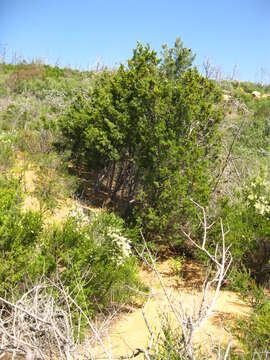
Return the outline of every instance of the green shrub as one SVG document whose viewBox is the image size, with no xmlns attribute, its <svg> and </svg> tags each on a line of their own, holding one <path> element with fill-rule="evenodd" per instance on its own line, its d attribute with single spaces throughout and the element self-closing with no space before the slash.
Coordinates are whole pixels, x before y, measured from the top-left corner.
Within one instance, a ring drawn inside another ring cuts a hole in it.
<svg viewBox="0 0 270 360">
<path fill-rule="evenodd" d="M 1 171 L 5 171 L 11 167 L 13 165 L 14 161 L 14 148 L 13 143 L 14 139 L 11 138 L 15 135 L 13 135 L 9 133 L 5 133 L 3 131 L 0 135 L 0 169 Z"/>
<path fill-rule="evenodd" d="M 245 288 L 244 282 L 248 279 L 248 274 L 262 284 L 268 280 L 269 276 L 265 270 L 270 259 L 270 226 L 269 222 L 270 210 L 270 185 L 266 175 L 262 173 L 259 177 L 253 178 L 243 190 L 241 194 L 234 193 L 235 199 L 222 198 L 215 210 L 217 215 L 221 217 L 229 230 L 226 239 L 227 246 L 231 245 L 231 250 L 234 260 L 235 272 L 232 276 L 236 276 L 235 282 L 242 281 Z M 219 226 L 217 222 L 211 230 L 210 233 L 213 240 L 218 236 Z M 240 277 L 237 281 L 238 274 Z M 239 270 L 239 275 L 237 272 Z"/>
<path fill-rule="evenodd" d="M 53 67 L 49 65 L 46 65 L 44 66 L 45 72 L 46 77 L 51 77 L 55 79 L 55 80 L 59 80 L 59 78 L 64 77 L 65 77 L 65 70 L 58 67 L 57 65 Z"/>
<path fill-rule="evenodd" d="M 20 184 L 16 180 L 1 178 L 0 181 L 0 255 L 1 259 L 0 264 L 0 293 L 2 294 L 6 291 L 15 291 L 16 288 L 21 285 L 28 265 L 32 261 L 36 246 L 37 241 L 42 229 L 42 223 L 40 215 L 32 212 L 22 213 L 21 210 L 22 198 L 20 188 Z"/>
<path fill-rule="evenodd" d="M 64 154 L 60 156 L 53 152 L 46 154 L 37 154 L 32 158 L 38 166 L 35 171 L 36 175 L 34 182 L 35 188 L 33 192 L 39 202 L 41 212 L 49 211 L 53 212 L 58 205 L 60 200 L 63 200 L 73 195 L 77 186 L 77 179 L 68 173 Z"/>
<path fill-rule="evenodd" d="M 267 156 L 269 149 L 270 127 L 270 102 L 268 98 L 264 100 L 256 101 L 253 106 L 254 108 L 254 113 L 248 118 L 243 122 L 243 126 L 238 140 L 238 155 L 241 155 L 241 157 L 246 154 L 251 154 L 255 152 L 261 157 Z M 259 162 L 263 159 L 259 158 Z"/>
<path fill-rule="evenodd" d="M 14 69 L 14 70 L 10 75 L 8 79 L 7 84 L 13 92 L 14 92 L 19 94 L 25 91 L 29 82 L 33 81 L 33 79 L 44 79 L 44 70 L 42 66 L 38 64 L 33 63 L 29 64 L 22 63 L 17 65 Z"/>
<path fill-rule="evenodd" d="M 163 314 L 163 323 L 162 327 L 161 332 L 155 341 L 153 342 L 151 351 L 150 352 L 150 356 L 145 356 L 144 359 L 158 360 L 184 360 L 193 358 L 187 353 L 184 345 L 184 341 L 182 335 L 180 327 L 176 327 L 171 325 L 171 320 Z M 208 354 L 202 352 L 199 345 L 194 345 L 194 352 L 193 359 L 206 359 Z"/>
<path fill-rule="evenodd" d="M 114 304 L 129 302 L 131 297 L 135 294 L 135 289 L 139 286 L 138 273 L 136 266 L 136 261 L 131 252 L 129 240 L 123 234 L 123 223 L 112 214 L 102 214 L 95 219 L 89 224 L 87 218 L 82 214 L 71 214 L 71 215 L 62 227 L 56 226 L 52 229 L 46 232 L 38 261 L 41 268 L 47 269 L 48 273 L 53 273 L 57 270 L 60 274 L 63 283 L 68 285 L 71 291 L 76 291 L 77 282 L 78 280 L 83 288 L 84 300 L 86 309 L 94 313 L 100 310 L 105 310 Z M 33 271 L 38 268 L 34 266 Z"/>
<path fill-rule="evenodd" d="M 163 51 L 163 60 L 162 69 L 166 75 L 170 79 L 174 79 L 178 77 L 183 73 L 192 67 L 192 64 L 195 58 L 195 56 L 190 49 L 184 48 L 183 43 L 179 37 L 177 37 L 173 48 L 168 48 L 167 44 L 162 45 Z"/>
<path fill-rule="evenodd" d="M 182 268 L 184 263 L 186 259 L 187 258 L 183 255 L 180 257 L 179 255 L 176 259 L 175 257 L 170 259 L 172 269 L 172 273 L 175 277 L 176 275 L 178 282 L 182 277 Z"/>
<path fill-rule="evenodd" d="M 133 223 L 141 224 L 149 238 L 161 239 L 179 239 L 179 227 L 194 215 L 194 209 L 190 201 L 190 196 L 203 205 L 208 204 L 210 189 L 210 174 L 209 170 L 217 156 L 217 128 L 221 118 L 221 114 L 215 105 L 219 99 L 219 94 L 213 82 L 202 77 L 196 69 L 189 69 L 189 63 L 175 71 L 168 69 L 173 61 L 178 61 L 178 50 L 181 56 L 186 56 L 183 48 L 175 50 L 175 54 L 166 49 L 168 58 L 162 60 L 158 58 L 155 51 L 151 51 L 149 46 L 144 47 L 139 43 L 126 67 L 122 65 L 114 73 L 104 71 L 97 81 L 90 98 L 86 100 L 80 93 L 70 109 L 60 121 L 60 126 L 66 147 L 71 150 L 74 161 L 96 172 L 96 191 L 104 186 L 114 200 L 120 197 L 127 205 L 123 215 Z M 168 78 L 166 69 L 174 75 Z"/>
<path fill-rule="evenodd" d="M 0 295 L 9 294 L 16 297 L 23 294 L 32 284 L 37 282 L 39 278 L 46 277 L 52 280 L 60 279 L 63 285 L 73 294 L 77 294 L 76 301 L 89 315 L 94 316 L 97 312 L 106 311 L 113 306 L 131 301 L 138 288 L 145 289 L 141 287 L 139 280 L 136 259 L 132 254 L 131 243 L 126 234 L 123 221 L 112 214 L 102 213 L 98 216 L 89 217 L 83 214 L 82 210 L 74 210 L 62 225 L 44 225 L 40 212 L 22 212 L 23 199 L 19 180 L 0 178 Z"/>
<path fill-rule="evenodd" d="M 251 277 L 250 270 L 248 270 L 243 266 L 242 265 L 239 269 L 238 267 L 234 266 L 231 271 L 228 278 L 229 280 L 229 287 L 234 291 L 235 291 L 239 293 L 244 297 L 245 297 L 249 294 L 251 290 L 251 286 L 252 282 Z"/>
<path fill-rule="evenodd" d="M 253 295 L 254 299 L 254 306 L 253 311 L 249 318 L 243 320 L 239 320 L 237 325 L 234 329 L 235 334 L 239 339 L 243 345 L 245 354 L 245 359 L 253 359 L 257 358 L 256 354 L 258 355 L 258 359 L 265 358 L 264 355 L 269 354 L 270 344 L 270 299 L 264 293 L 262 289 L 256 289 Z"/>
</svg>

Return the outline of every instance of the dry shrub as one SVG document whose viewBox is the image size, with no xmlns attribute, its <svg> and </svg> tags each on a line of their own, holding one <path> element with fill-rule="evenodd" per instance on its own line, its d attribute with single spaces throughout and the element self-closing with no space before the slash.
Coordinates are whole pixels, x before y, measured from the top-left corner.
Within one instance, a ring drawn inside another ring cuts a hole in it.
<svg viewBox="0 0 270 360">
<path fill-rule="evenodd" d="M 16 90 L 17 88 L 22 82 L 31 80 L 37 78 L 41 78 L 43 81 L 45 78 L 45 72 L 43 68 L 40 65 L 36 64 L 23 64 L 19 66 L 18 66 L 15 72 L 11 74 L 7 81 L 7 84 L 12 91 Z"/>
</svg>

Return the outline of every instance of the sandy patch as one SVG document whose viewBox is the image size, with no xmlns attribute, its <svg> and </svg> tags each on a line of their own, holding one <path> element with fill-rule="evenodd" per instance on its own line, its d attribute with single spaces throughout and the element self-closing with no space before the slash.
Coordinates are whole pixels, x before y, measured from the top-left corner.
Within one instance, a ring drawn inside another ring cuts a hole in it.
<svg viewBox="0 0 270 360">
<path fill-rule="evenodd" d="M 247 316 L 250 311 L 249 306 L 243 302 L 237 294 L 230 291 L 226 291 L 222 290 L 216 303 L 213 314 L 211 315 L 198 332 L 195 340 L 204 350 L 208 351 L 212 348 L 213 344 L 219 344 L 226 345 L 231 337 L 228 331 L 229 325 L 233 323 L 237 318 Z M 150 337 L 142 312 L 142 308 L 133 308 L 127 313 L 120 315 L 108 331 L 108 336 L 104 341 L 114 357 L 124 357 L 129 356 L 138 348 L 146 348 Z M 170 319 L 173 327 L 177 326 L 177 321 L 173 315 L 169 304 L 155 275 L 151 272 L 142 270 L 141 273 L 142 280 L 152 289 L 144 306 L 144 313 L 151 328 L 155 334 L 159 333 L 162 325 L 161 314 L 166 313 Z M 168 293 L 176 307 L 179 302 L 180 294 L 186 311 L 191 312 L 194 306 L 198 305 L 198 300 L 201 296 L 201 292 L 196 289 L 191 289 L 190 282 L 186 284 L 184 280 L 179 284 L 178 278 L 172 275 L 171 266 L 169 260 L 159 264 L 159 270 Z M 100 359 L 107 359 L 100 345 L 95 347 L 93 356 Z M 193 271 L 193 283 L 195 284 L 201 276 L 202 272 L 200 268 L 200 273 Z M 192 271 L 198 267 L 198 264 L 188 263 L 189 270 Z M 238 342 L 232 338 L 232 347 L 239 348 Z M 142 359 L 143 355 L 139 355 L 136 359 Z"/>
</svg>

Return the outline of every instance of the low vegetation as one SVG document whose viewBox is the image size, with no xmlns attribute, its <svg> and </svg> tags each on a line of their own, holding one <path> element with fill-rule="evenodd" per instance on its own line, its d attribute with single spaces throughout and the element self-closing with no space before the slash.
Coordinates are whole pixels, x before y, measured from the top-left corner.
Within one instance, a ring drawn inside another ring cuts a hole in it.
<svg viewBox="0 0 270 360">
<path fill-rule="evenodd" d="M 78 286 L 83 289 L 83 298 L 77 301 L 80 306 L 85 306 L 86 311 L 93 316 L 101 309 L 108 309 L 118 303 L 126 303 L 132 296 L 134 290 L 139 288 L 136 263 L 135 259 L 132 253 L 130 241 L 123 225 L 123 221 L 111 213 L 102 213 L 91 218 L 85 216 L 81 208 L 71 210 L 70 214 L 63 224 L 45 226 L 41 211 L 34 211 L 21 212 L 22 198 L 20 185 L 17 180 L 2 178 L 0 192 L 1 232 L 1 259 L 0 274 L 1 280 L 0 293 L 1 297 L 8 293 L 12 293 L 15 298 L 20 295 L 39 279 L 43 277 L 51 279 L 59 277 L 64 285 L 68 284 L 70 291 L 75 292 Z"/>
</svg>

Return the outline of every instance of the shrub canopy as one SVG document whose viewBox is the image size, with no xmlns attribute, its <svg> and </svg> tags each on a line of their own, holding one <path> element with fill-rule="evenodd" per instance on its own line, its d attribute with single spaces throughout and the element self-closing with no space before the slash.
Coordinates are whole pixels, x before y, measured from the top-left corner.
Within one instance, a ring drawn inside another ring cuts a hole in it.
<svg viewBox="0 0 270 360">
<path fill-rule="evenodd" d="M 164 47 L 164 55 L 161 59 L 148 45 L 144 47 L 139 43 L 126 67 L 122 64 L 116 72 L 104 72 L 97 82 L 89 98 L 85 99 L 79 93 L 76 100 L 60 122 L 65 144 L 71 150 L 73 159 L 96 173 L 96 189 L 104 186 L 113 199 L 120 197 L 128 204 L 125 216 L 130 215 L 142 224 L 151 236 L 169 236 L 175 234 L 179 224 L 186 220 L 191 209 L 189 198 L 192 197 L 203 205 L 207 204 L 209 197 L 209 168 L 217 149 L 217 127 L 222 115 L 215 105 L 219 98 L 219 94 L 213 82 L 202 77 L 196 69 L 189 66 L 194 56 L 177 44 L 174 50 Z M 174 60 L 176 65 L 172 66 Z"/>
</svg>

